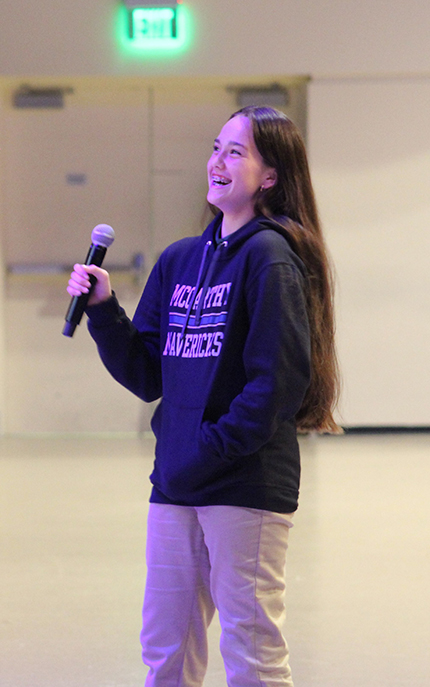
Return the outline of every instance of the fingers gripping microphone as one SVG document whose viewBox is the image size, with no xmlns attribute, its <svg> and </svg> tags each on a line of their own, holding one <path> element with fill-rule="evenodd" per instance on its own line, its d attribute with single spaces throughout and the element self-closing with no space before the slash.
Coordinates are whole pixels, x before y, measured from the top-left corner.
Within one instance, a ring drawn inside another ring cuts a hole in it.
<svg viewBox="0 0 430 687">
<path fill-rule="evenodd" d="M 108 247 L 113 243 L 115 236 L 114 230 L 108 224 L 99 224 L 93 230 L 91 236 L 92 243 L 89 250 L 84 265 L 92 265 L 101 266 Z M 89 293 L 73 297 L 70 303 L 65 319 L 66 321 L 62 332 L 64 336 L 72 337 L 76 327 L 80 322 L 88 302 L 92 290 L 97 280 L 93 275 L 89 275 L 92 286 Z"/>
</svg>

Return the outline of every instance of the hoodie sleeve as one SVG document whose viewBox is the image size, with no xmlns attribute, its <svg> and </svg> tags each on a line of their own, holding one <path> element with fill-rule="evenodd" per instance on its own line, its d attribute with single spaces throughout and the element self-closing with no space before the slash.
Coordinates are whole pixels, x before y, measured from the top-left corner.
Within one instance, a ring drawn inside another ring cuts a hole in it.
<svg viewBox="0 0 430 687">
<path fill-rule="evenodd" d="M 219 454 L 231 459 L 255 453 L 273 436 L 281 422 L 294 418 L 301 406 L 310 380 L 310 339 L 302 273 L 293 265 L 284 263 L 267 264 L 247 286 L 247 302 L 250 324 L 243 355 L 243 359 L 247 381 L 241 393 L 233 399 L 228 412 L 215 423 L 208 421 L 202 425 L 202 439 L 207 448 L 213 447 Z"/>
<path fill-rule="evenodd" d="M 114 378 L 125 387 L 144 401 L 148 402 L 158 399 L 162 393 L 160 350 L 160 297 L 159 278 L 156 266 L 150 275 L 132 322 L 127 316 L 114 295 L 107 302 L 87 308 L 89 331 L 96 343 L 103 363 Z"/>
</svg>

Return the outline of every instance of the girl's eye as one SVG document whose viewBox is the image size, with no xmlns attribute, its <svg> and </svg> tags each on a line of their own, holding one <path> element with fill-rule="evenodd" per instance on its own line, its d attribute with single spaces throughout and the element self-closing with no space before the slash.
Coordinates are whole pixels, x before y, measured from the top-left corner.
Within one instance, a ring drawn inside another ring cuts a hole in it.
<svg viewBox="0 0 430 687">
<path fill-rule="evenodd" d="M 231 154 L 234 154 L 241 155 L 240 151 L 236 149 L 232 149 L 231 152 Z"/>
</svg>

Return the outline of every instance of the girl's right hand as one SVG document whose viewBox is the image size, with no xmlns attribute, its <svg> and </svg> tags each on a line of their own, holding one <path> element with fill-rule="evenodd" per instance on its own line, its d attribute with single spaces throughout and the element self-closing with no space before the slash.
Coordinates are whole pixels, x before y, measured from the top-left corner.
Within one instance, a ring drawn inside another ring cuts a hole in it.
<svg viewBox="0 0 430 687">
<path fill-rule="evenodd" d="M 91 285 L 89 275 L 93 275 L 97 280 L 88 302 L 88 305 L 95 305 L 103 302 L 111 298 L 112 292 L 109 275 L 107 271 L 94 265 L 75 264 L 68 283 L 67 290 L 72 297 L 76 296 L 80 296 L 89 292 Z"/>
</svg>

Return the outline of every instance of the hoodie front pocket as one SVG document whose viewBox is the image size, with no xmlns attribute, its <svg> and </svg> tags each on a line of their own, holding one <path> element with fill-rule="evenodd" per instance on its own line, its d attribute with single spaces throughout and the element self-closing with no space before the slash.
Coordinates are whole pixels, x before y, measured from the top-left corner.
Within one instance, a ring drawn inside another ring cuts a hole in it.
<svg viewBox="0 0 430 687">
<path fill-rule="evenodd" d="M 201 428 L 204 409 L 177 406 L 164 399 L 156 409 L 152 422 L 152 428 L 157 439 L 155 468 L 152 478 L 154 483 L 166 496 L 180 500 L 209 482 L 225 469 L 226 464 L 218 454 L 209 447 L 205 447 L 201 440 Z"/>
</svg>

